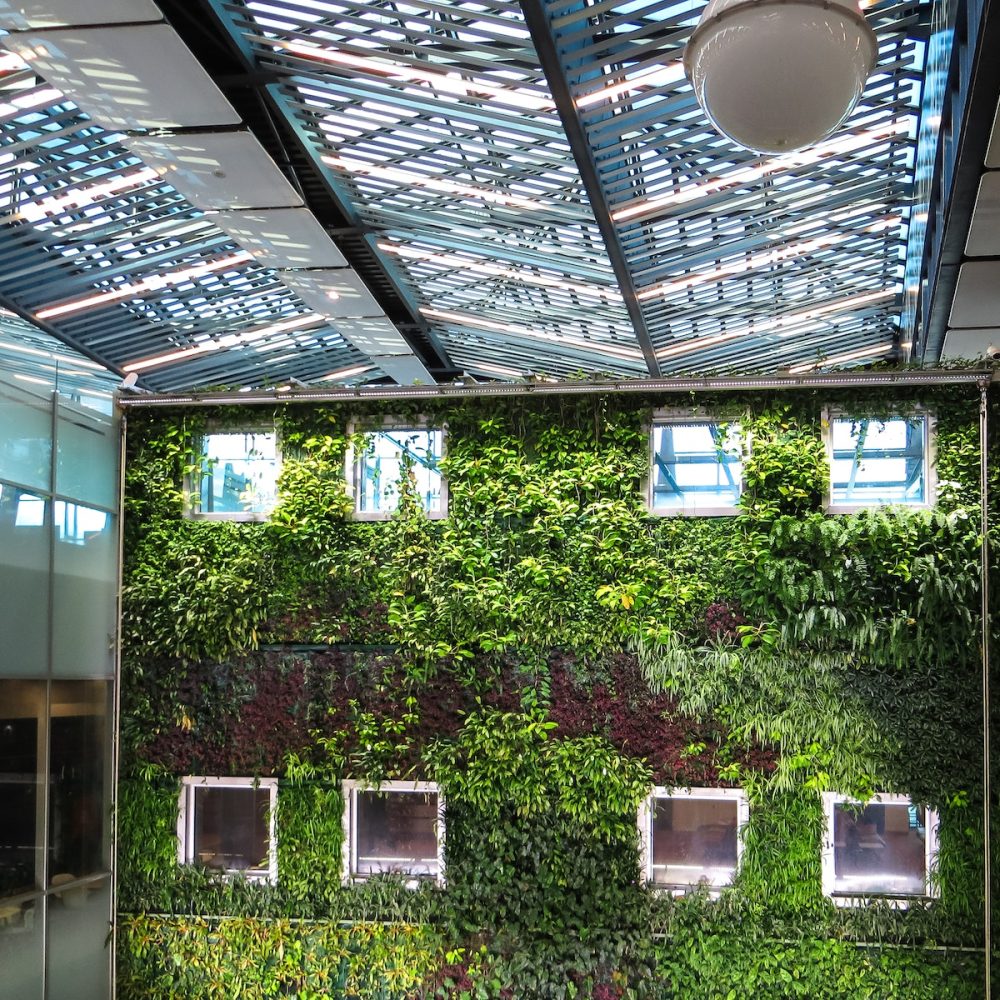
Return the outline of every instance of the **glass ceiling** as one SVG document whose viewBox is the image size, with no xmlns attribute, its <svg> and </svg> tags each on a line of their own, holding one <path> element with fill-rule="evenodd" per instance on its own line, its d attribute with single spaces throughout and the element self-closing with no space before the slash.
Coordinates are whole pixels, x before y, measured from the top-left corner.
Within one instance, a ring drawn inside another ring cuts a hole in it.
<svg viewBox="0 0 1000 1000">
<path fill-rule="evenodd" d="M 891 356 L 911 338 L 900 322 L 929 3 L 879 1 L 865 10 L 879 38 L 879 65 L 854 113 L 834 137 L 806 151 L 760 159 L 711 131 L 680 69 L 683 47 L 704 6 L 696 0 L 465 2 L 327 2 L 323 0 L 206 0 L 198 17 L 221 27 L 247 70 L 261 75 L 270 112 L 280 117 L 411 306 L 413 328 L 425 329 L 440 353 L 430 371 L 460 370 L 482 379 L 601 374 L 629 378 L 675 373 L 799 372 L 861 364 Z M 0 58 L 0 295 L 4 304 L 49 325 L 56 333 L 156 390 L 369 381 L 394 370 L 311 297 L 307 305 L 281 276 L 167 183 L 167 170 L 128 151 L 128 137 L 95 123 L 12 52 Z"/>
</svg>

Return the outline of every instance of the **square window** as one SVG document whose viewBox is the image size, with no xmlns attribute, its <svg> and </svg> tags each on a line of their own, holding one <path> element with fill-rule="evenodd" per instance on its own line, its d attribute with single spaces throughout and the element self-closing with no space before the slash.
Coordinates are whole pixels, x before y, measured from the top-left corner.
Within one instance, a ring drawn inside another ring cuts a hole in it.
<svg viewBox="0 0 1000 1000">
<path fill-rule="evenodd" d="M 931 421 L 925 413 L 880 419 L 831 413 L 823 416 L 831 474 L 828 510 L 846 512 L 888 504 L 903 504 L 916 507 L 931 506 L 934 483 L 931 473 L 930 446 Z"/>
<path fill-rule="evenodd" d="M 385 782 L 378 788 L 365 788 L 355 782 L 347 781 L 344 785 L 344 882 L 358 881 L 379 873 L 398 873 L 418 878 L 432 878 L 443 882 L 444 804 L 436 784 L 425 782 Z"/>
<path fill-rule="evenodd" d="M 275 811 L 277 792 L 277 779 L 229 778 L 190 776 L 182 779 L 178 826 L 179 860 L 181 864 L 199 864 L 228 873 L 242 873 L 248 877 L 275 882 L 277 875 L 277 859 L 275 841 Z"/>
<path fill-rule="evenodd" d="M 709 419 L 676 419 L 654 420 L 651 439 L 650 510 L 658 514 L 723 515 L 735 513 L 742 490 L 742 447 L 739 424 L 723 423 Z"/>
<path fill-rule="evenodd" d="M 347 474 L 354 498 L 355 516 L 361 519 L 386 519 L 399 509 L 401 484 L 408 480 L 428 517 L 444 517 L 447 511 L 447 487 L 439 468 L 444 452 L 444 428 L 396 425 L 390 422 L 381 428 L 364 431 L 364 446 L 348 453 Z"/>
<path fill-rule="evenodd" d="M 196 473 L 197 487 L 193 489 L 191 516 L 221 520 L 261 520 L 271 512 L 276 504 L 279 463 L 276 432 L 270 431 L 211 432 L 205 435 L 201 442 L 200 473 Z"/>
<path fill-rule="evenodd" d="M 642 860 L 647 882 L 653 886 L 682 892 L 701 885 L 716 891 L 731 883 L 737 871 L 742 850 L 741 832 L 749 817 L 748 801 L 744 792 L 738 789 L 704 788 L 672 790 L 656 787 L 640 808 L 639 823 Z"/>
<path fill-rule="evenodd" d="M 896 795 L 876 795 L 864 806 L 836 793 L 824 793 L 826 832 L 823 856 L 823 886 L 825 894 L 834 898 L 841 905 L 852 905 L 860 897 L 921 898 L 933 895 L 929 875 L 936 858 L 938 817 L 933 810 L 914 804 L 908 797 Z"/>
</svg>

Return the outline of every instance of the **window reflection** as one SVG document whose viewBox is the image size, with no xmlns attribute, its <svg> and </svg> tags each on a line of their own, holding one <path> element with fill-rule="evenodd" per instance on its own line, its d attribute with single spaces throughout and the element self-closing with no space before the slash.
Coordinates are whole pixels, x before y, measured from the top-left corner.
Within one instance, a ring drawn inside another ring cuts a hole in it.
<svg viewBox="0 0 1000 1000">
<path fill-rule="evenodd" d="M 356 469 L 356 508 L 358 512 L 373 514 L 389 514 L 398 509 L 400 498 L 400 482 L 407 479 L 424 509 L 429 513 L 441 513 L 443 509 L 443 492 L 440 465 L 443 453 L 443 432 L 439 430 L 412 428 L 398 428 L 368 433 L 366 446 L 358 458 Z"/>
<path fill-rule="evenodd" d="M 271 792 L 267 787 L 209 787 L 194 787 L 194 829 L 193 860 L 205 865 L 227 871 L 267 871 L 269 848 L 269 814 L 271 806 Z"/>
<path fill-rule="evenodd" d="M 272 432 L 220 433 L 207 435 L 203 441 L 203 456 L 199 490 L 200 514 L 267 514 L 274 508 L 277 498 L 278 459 L 276 433 Z"/>
<path fill-rule="evenodd" d="M 860 810 L 847 804 L 837 804 L 834 814 L 834 891 L 862 895 L 922 895 L 926 890 L 927 810 L 904 803 L 891 804 L 869 804 Z"/>
<path fill-rule="evenodd" d="M 12 895 L 39 886 L 41 878 L 40 865 L 41 859 L 39 815 L 42 803 L 40 770 L 42 757 L 40 742 L 44 715 L 45 681 L 0 681 L 0 810 L 0 897 Z M 0 904 L 0 930 L 15 920 L 14 912 Z"/>
<path fill-rule="evenodd" d="M 742 486 L 742 464 L 738 425 L 704 422 L 672 423 L 654 425 L 653 440 L 653 478 L 652 503 L 654 511 L 670 512 L 675 511 L 724 510 L 735 507 L 740 498 Z"/>
<path fill-rule="evenodd" d="M 898 417 L 882 421 L 866 418 L 834 418 L 831 422 L 832 455 L 831 470 L 831 502 L 836 505 L 873 506 L 883 504 L 925 504 L 928 498 L 925 458 L 926 416 L 906 418 Z"/>
<path fill-rule="evenodd" d="M 437 875 L 439 870 L 437 836 L 438 797 L 436 793 L 357 791 L 357 833 L 355 875 L 366 875 L 381 872 L 394 872 L 418 875 Z"/>
<path fill-rule="evenodd" d="M 711 887 L 721 887 L 730 883 L 737 867 L 739 810 L 736 799 L 703 799 L 692 797 L 656 797 L 653 801 L 651 840 L 652 861 L 651 880 L 654 884 L 677 886 L 705 885 Z"/>
<path fill-rule="evenodd" d="M 105 870 L 105 825 L 107 809 L 107 762 L 105 758 L 105 731 L 109 685 L 102 682 L 80 681 L 53 681 L 50 732 L 49 815 L 49 885 L 56 886 Z"/>
</svg>

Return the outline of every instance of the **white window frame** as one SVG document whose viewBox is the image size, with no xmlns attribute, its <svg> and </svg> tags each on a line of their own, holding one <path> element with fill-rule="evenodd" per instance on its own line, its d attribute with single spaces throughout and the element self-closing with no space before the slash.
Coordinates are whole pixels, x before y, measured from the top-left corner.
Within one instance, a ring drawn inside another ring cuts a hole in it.
<svg viewBox="0 0 1000 1000">
<path fill-rule="evenodd" d="M 424 414 L 409 420 L 390 416 L 382 419 L 353 421 L 347 426 L 348 434 L 352 441 L 355 435 L 394 431 L 441 432 L 441 461 L 447 456 L 448 431 L 447 422 L 435 422 Z M 353 443 L 349 443 L 345 459 L 345 471 L 346 489 L 352 503 L 353 519 L 361 521 L 373 521 L 388 520 L 395 516 L 398 510 L 388 511 L 363 511 L 359 509 L 361 480 L 360 471 L 362 458 Z M 441 509 L 437 511 L 424 511 L 425 516 L 434 521 L 448 517 L 449 500 L 448 481 L 441 471 Z"/>
<path fill-rule="evenodd" d="M 195 864 L 195 789 L 200 788 L 265 788 L 269 793 L 268 832 L 268 859 L 267 868 L 241 869 L 220 869 L 226 876 L 243 875 L 250 880 L 277 883 L 277 871 L 276 814 L 278 779 L 269 778 L 196 776 L 190 775 L 181 779 L 177 828 L 178 852 L 178 863 L 184 865 Z"/>
<path fill-rule="evenodd" d="M 445 804 L 443 795 L 437 783 L 426 781 L 384 781 L 377 785 L 354 780 L 346 780 L 342 783 L 343 813 L 342 880 L 345 885 L 363 882 L 372 877 L 371 873 L 357 873 L 357 846 L 358 794 L 364 792 L 397 792 L 427 795 L 437 794 L 437 815 L 434 827 L 436 843 L 437 874 L 433 875 L 402 872 L 407 878 L 406 886 L 413 888 L 425 881 L 433 881 L 440 885 L 445 883 L 444 855 L 445 845 Z"/>
<path fill-rule="evenodd" d="M 924 407 L 916 406 L 895 412 L 883 417 L 877 417 L 837 407 L 827 406 L 822 409 L 822 433 L 828 468 L 828 473 L 824 496 L 824 509 L 828 514 L 851 513 L 894 505 L 890 503 L 845 503 L 833 501 L 833 420 L 866 420 L 881 422 L 896 419 L 910 420 L 922 419 L 924 423 L 923 457 L 925 488 L 925 500 L 920 503 L 906 503 L 898 505 L 913 510 L 929 509 L 935 506 L 937 491 L 936 462 L 936 416 Z"/>
<path fill-rule="evenodd" d="M 185 514 L 189 519 L 211 521 L 256 522 L 268 521 L 271 512 L 236 511 L 230 512 L 201 512 L 202 466 L 206 438 L 215 435 L 256 435 L 273 434 L 275 438 L 275 481 L 280 477 L 282 465 L 281 437 L 276 426 L 262 424 L 244 427 L 234 427 L 208 426 L 197 438 L 196 456 L 198 464 L 197 469 L 192 469 L 185 478 L 185 493 L 187 500 L 185 507 Z"/>
<path fill-rule="evenodd" d="M 653 881 L 653 848 L 652 829 L 655 799 L 682 800 L 735 801 L 737 806 L 737 859 L 733 877 L 737 875 L 742 864 L 743 846 L 743 831 L 749 821 L 749 802 L 746 792 L 741 788 L 701 787 L 687 788 L 673 788 L 665 786 L 655 786 L 638 808 L 638 826 L 640 841 L 640 862 L 644 881 L 651 889 L 676 895 L 684 895 L 699 888 L 699 883 L 693 882 L 688 885 L 668 884 L 658 884 Z M 713 886 L 708 888 L 709 895 L 716 898 L 725 887 Z"/>
<path fill-rule="evenodd" d="M 905 909 L 911 901 L 937 898 L 939 890 L 932 876 L 937 861 L 939 816 L 934 810 L 915 802 L 907 795 L 883 793 L 875 795 L 864 803 L 843 794 L 835 792 L 822 792 L 825 825 L 822 852 L 822 894 L 832 899 L 837 906 L 847 907 L 862 906 L 873 900 L 885 901 L 900 909 Z M 924 810 L 925 818 L 924 865 L 924 890 L 920 893 L 895 894 L 875 892 L 851 894 L 837 891 L 835 887 L 836 879 L 834 831 L 834 814 L 836 806 L 845 804 L 854 805 L 897 805 L 914 806 Z"/>
<path fill-rule="evenodd" d="M 716 414 L 703 411 L 682 411 L 661 409 L 655 411 L 649 424 L 647 436 L 649 458 L 646 472 L 645 495 L 646 510 L 652 515 L 659 517 L 722 517 L 738 515 L 742 511 L 738 503 L 699 507 L 686 506 L 669 509 L 655 509 L 654 491 L 656 476 L 655 462 L 656 458 L 656 430 L 666 425 L 679 426 L 705 424 L 716 424 L 735 425 L 741 442 L 741 455 L 739 495 L 743 495 L 745 484 L 743 471 L 749 452 L 749 440 L 743 429 L 741 418 L 722 419 Z"/>
</svg>

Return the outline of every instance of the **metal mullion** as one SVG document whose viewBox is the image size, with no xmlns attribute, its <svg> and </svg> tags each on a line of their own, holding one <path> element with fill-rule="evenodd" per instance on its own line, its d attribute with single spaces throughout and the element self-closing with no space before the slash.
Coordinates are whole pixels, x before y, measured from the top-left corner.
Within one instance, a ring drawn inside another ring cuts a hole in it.
<svg viewBox="0 0 1000 1000">
<path fill-rule="evenodd" d="M 803 221 L 842 206 L 884 203 L 900 193 L 895 189 L 909 187 L 901 169 L 885 176 L 850 177 L 827 189 L 794 199 L 803 192 L 782 188 L 781 206 L 793 220 Z M 617 222 L 627 243 L 634 238 L 625 234 L 627 230 L 642 230 L 652 238 L 663 239 L 663 228 L 705 231 L 713 220 L 720 219 L 720 213 L 701 212 L 691 219 L 676 211 L 666 211 L 671 206 L 661 206 L 665 211 L 642 222 L 634 222 L 631 218 Z M 761 222 L 768 223 L 774 212 L 758 206 L 747 214 L 743 204 L 762 201 L 759 190 L 737 195 L 732 188 L 729 201 L 721 206 L 725 213 L 721 217 L 738 219 L 741 225 L 751 226 Z M 779 201 L 776 192 L 770 199 L 772 205 Z"/>
<path fill-rule="evenodd" d="M 491 240 L 476 242 L 449 235 L 423 234 L 411 229 L 390 228 L 385 233 L 403 241 L 426 242 L 446 250 L 470 252 L 485 260 L 510 265 L 522 264 L 539 267 L 543 272 L 581 277 L 585 280 L 597 280 L 609 284 L 610 266 L 605 272 L 597 264 L 579 263 L 569 256 L 544 255 L 537 252 L 532 254 L 527 248 L 498 243 Z M 486 248 L 504 250 L 503 254 L 485 254 Z"/>
<path fill-rule="evenodd" d="M 519 86 L 536 98 L 548 99 L 548 91 L 536 89 L 545 78 L 537 67 L 531 71 L 477 56 L 472 46 L 463 46 L 454 57 L 455 62 L 433 61 L 419 58 L 420 54 L 426 55 L 441 44 L 442 36 L 416 32 L 404 39 L 385 43 L 384 49 L 361 45 L 361 41 L 378 40 L 373 33 L 386 27 L 346 14 L 344 20 L 364 28 L 363 32 L 351 33 L 342 29 L 343 40 L 336 43 L 337 50 L 356 56 L 381 58 L 397 67 L 440 72 L 442 76 L 450 72 L 472 75 L 480 70 L 487 73 L 494 72 L 499 68 L 509 68 L 535 78 L 534 82 L 527 78 L 524 82 L 503 79 L 489 80 L 496 86 Z M 270 50 L 278 60 L 288 65 L 308 65 L 322 75 L 324 69 L 344 73 L 351 71 L 351 67 L 308 57 L 299 53 L 276 52 L 272 40 L 258 34 L 245 36 L 253 45 Z M 291 32 L 284 35 L 284 40 L 333 44 L 333 39 L 319 39 L 314 33 Z M 409 39 L 425 34 L 431 45 L 422 45 Z M 508 59 L 513 52 L 499 49 L 500 55 Z M 389 49 L 402 49 L 410 54 L 403 56 Z M 524 48 L 525 53 L 530 53 L 530 48 Z"/>
<path fill-rule="evenodd" d="M 58 139 L 75 136 L 82 131 L 79 119 L 75 119 L 56 130 L 36 130 L 41 133 L 30 137 L 17 138 L 10 142 L 4 141 L 8 136 L 0 132 L 0 152 L 16 154 L 26 150 L 38 150 L 42 142 L 48 143 Z M 94 137 L 79 137 L 72 143 L 68 141 L 64 145 L 88 144 Z M 0 178 L 15 165 L 11 164 L 0 169 Z M 108 139 L 91 148 L 98 149 L 111 144 Z M 47 150 L 46 155 L 51 156 L 54 150 Z M 14 133 L 12 129 L 9 134 L 13 137 Z"/>
<path fill-rule="evenodd" d="M 846 262 L 864 255 L 855 247 L 856 237 L 863 234 L 855 234 L 855 239 L 848 238 L 841 243 L 817 248 L 809 253 L 810 257 L 816 259 L 816 264 L 803 265 L 790 258 L 777 264 L 769 262 L 762 263 L 746 270 L 728 274 L 699 282 L 698 287 L 718 286 L 725 283 L 765 280 L 765 275 L 776 266 L 782 267 L 785 273 L 803 274 L 816 271 L 834 262 L 828 259 L 831 255 L 835 258 L 847 258 Z M 646 284 L 640 285 L 640 296 L 652 287 L 672 279 L 682 281 L 695 275 L 695 271 L 685 271 L 674 276 L 659 278 Z M 702 262 L 707 264 L 715 263 L 720 267 L 727 266 L 710 258 Z M 871 247 L 871 255 L 883 250 L 883 246 Z M 867 234 L 868 238 L 865 242 L 876 239 L 879 234 Z M 763 250 L 751 252 L 768 252 Z"/>
<path fill-rule="evenodd" d="M 682 199 L 676 205 L 654 203 L 667 201 L 670 196 L 657 194 L 639 200 L 649 202 L 647 213 L 615 221 L 619 227 L 650 225 L 669 219 L 695 214 L 700 215 L 723 208 L 728 215 L 738 213 L 742 201 L 762 199 L 757 180 L 751 183 L 734 181 L 728 190 L 713 191 L 696 197 L 681 197 L 681 192 L 675 193 L 673 197 Z M 901 169 L 893 172 L 887 177 L 848 177 L 839 181 L 830 181 L 830 189 L 799 199 L 807 204 L 818 205 L 835 202 L 837 192 L 854 190 L 856 186 L 870 185 L 879 182 L 883 185 L 892 180 L 894 174 L 904 173 Z M 789 202 L 796 196 L 788 187 L 772 187 L 769 199 L 774 206 L 780 204 L 792 211 L 797 207 Z M 793 178 L 798 185 L 814 185 L 817 178 L 806 175 L 782 174 L 778 176 Z M 616 214 L 634 206 L 633 202 L 616 207 Z M 699 187 L 696 181 L 691 187 Z M 737 195 L 738 190 L 747 192 Z M 773 210 L 767 215 L 773 215 Z"/>
<path fill-rule="evenodd" d="M 518 317 L 526 310 L 532 311 L 540 322 L 570 322 L 584 327 L 595 316 L 598 322 L 613 328 L 629 329 L 628 316 L 623 302 L 612 300 L 600 301 L 596 297 L 592 300 L 565 290 L 548 289 L 543 286 L 518 286 L 517 290 L 522 294 L 524 302 L 514 307 L 507 305 L 492 307 L 490 316 L 502 316 L 516 322 Z M 492 298 L 494 287 L 502 294 L 506 294 L 501 279 L 482 279 L 476 284 L 465 282 L 458 285 L 440 287 L 434 299 L 435 307 L 443 307 L 446 301 L 465 308 Z M 438 281 L 427 283 L 437 285 Z"/>
<path fill-rule="evenodd" d="M 81 254 L 96 252 L 84 249 L 89 244 L 97 244 L 99 252 L 111 257 L 120 254 L 142 252 L 142 249 L 163 242 L 176 241 L 185 246 L 201 234 L 207 237 L 213 237 L 213 230 L 220 232 L 208 216 L 198 218 L 184 213 L 156 217 L 164 210 L 157 206 L 152 208 L 145 208 L 127 220 L 117 220 L 113 219 L 86 230 L 63 234 L 60 241 L 68 248 L 76 246 Z M 121 228 L 126 222 L 129 228 Z M 123 249 L 131 244 L 130 250 Z"/>
<path fill-rule="evenodd" d="M 724 237 L 713 232 L 712 219 L 706 219 L 706 224 L 690 235 L 712 239 L 711 245 L 688 251 L 680 241 L 673 246 L 674 253 L 668 257 L 665 252 L 636 253 L 630 258 L 636 267 L 642 262 L 649 262 L 649 266 L 636 275 L 643 288 L 665 279 L 678 268 L 684 273 L 693 272 L 696 268 L 709 263 L 721 263 L 722 258 L 760 252 L 770 249 L 782 249 L 824 235 L 831 227 L 846 239 L 851 239 L 863 233 L 873 237 L 880 234 L 867 232 L 867 228 L 877 221 L 875 216 L 882 213 L 861 211 L 846 219 L 830 223 L 828 211 L 800 220 L 810 224 L 792 235 L 769 232 L 763 229 L 745 230 L 742 234 Z M 641 245 L 649 246 L 655 234 L 648 234 L 649 238 L 642 240 Z M 832 246 L 841 246 L 840 241 Z M 640 244 L 640 240 L 631 241 Z"/>
<path fill-rule="evenodd" d="M 34 147 L 37 153 L 46 158 L 44 162 L 36 164 L 39 168 L 40 181 L 53 183 L 48 193 L 53 194 L 64 192 L 83 184 L 97 185 L 127 170 L 140 171 L 145 166 L 139 158 L 115 144 L 107 143 L 88 150 L 89 158 L 85 160 L 78 154 L 67 155 L 61 160 L 56 159 L 51 150 L 42 150 L 37 141 Z M 95 177 L 90 171 L 106 167 L 106 173 Z M 159 177 L 156 182 L 146 181 L 145 184 L 155 183 L 162 184 L 168 183 Z M 120 161 L 132 159 L 137 162 L 127 165 Z M 75 161 L 77 166 L 69 166 L 69 161 Z"/>
<path fill-rule="evenodd" d="M 350 100 L 377 100 L 383 103 L 394 103 L 415 111 L 429 120 L 456 117 L 463 121 L 491 129 L 502 129 L 515 134 L 520 133 L 534 141 L 565 142 L 565 136 L 555 123 L 534 118 L 528 119 L 515 111 L 491 109 L 492 115 L 485 112 L 480 104 L 436 103 L 436 96 L 429 92 L 420 99 L 414 93 L 391 89 L 386 81 L 377 86 L 366 77 L 338 80 L 335 85 L 330 78 L 309 80 L 307 85 L 321 91 L 325 90 Z M 294 87 L 287 91 L 289 99 L 297 105 L 296 110 L 301 118 L 314 111 L 297 100 Z"/>
<path fill-rule="evenodd" d="M 491 303 L 490 322 L 500 322 L 529 329 L 534 325 L 542 332 L 571 336 L 578 340 L 592 342 L 593 350 L 619 358 L 623 355 L 617 352 L 634 352 L 626 358 L 642 368 L 644 364 L 640 348 L 630 338 L 632 332 L 627 314 L 623 307 L 613 307 L 621 314 L 614 316 L 600 316 L 592 322 L 593 309 L 558 309 L 550 305 L 547 309 L 534 308 L 532 316 L 525 317 L 523 309 L 511 309 L 503 303 Z M 471 290 L 460 296 L 453 296 L 452 308 L 472 314 L 469 310 L 482 302 L 482 296 Z M 454 320 L 440 320 L 445 323 L 477 329 L 477 325 Z M 510 336 L 529 336 L 529 334 L 509 331 Z M 609 332 L 600 332 L 606 328 L 611 328 Z"/>
</svg>

